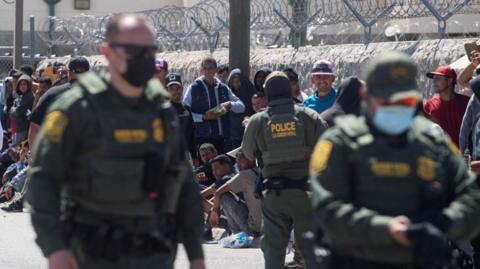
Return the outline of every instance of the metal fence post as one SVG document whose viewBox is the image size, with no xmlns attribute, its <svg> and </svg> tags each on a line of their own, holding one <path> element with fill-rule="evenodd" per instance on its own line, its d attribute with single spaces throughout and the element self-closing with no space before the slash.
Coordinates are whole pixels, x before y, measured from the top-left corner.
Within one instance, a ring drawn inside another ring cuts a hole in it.
<svg viewBox="0 0 480 269">
<path fill-rule="evenodd" d="M 35 61 L 35 17 L 32 15 L 31 15 L 29 20 L 30 24 L 30 54 L 31 64 L 33 65 Z"/>
<path fill-rule="evenodd" d="M 438 37 L 441 39 L 445 38 L 446 34 L 447 22 L 450 18 L 462 8 L 470 2 L 472 1 L 470 0 L 465 0 L 457 6 L 451 11 L 446 14 L 446 15 L 442 16 L 440 12 L 427 0 L 420 0 L 427 8 L 437 20 L 438 26 Z"/>
<path fill-rule="evenodd" d="M 387 7 L 381 12 L 375 16 L 372 20 L 369 21 L 356 10 L 349 0 L 342 0 L 347 7 L 362 25 L 364 28 L 364 44 L 368 44 L 370 42 L 371 38 L 371 29 L 374 24 L 378 22 L 378 20 L 388 14 L 393 7 L 397 4 L 396 0 L 392 2 L 392 4 Z"/>
<path fill-rule="evenodd" d="M 280 18 L 290 29 L 292 31 L 294 40 L 293 41 L 293 45 L 295 49 L 299 48 L 301 44 L 301 34 L 314 19 L 319 15 L 321 11 L 320 9 L 316 11 L 313 15 L 308 18 L 301 24 L 300 25 L 290 22 L 288 18 L 282 14 L 279 10 L 275 9 L 274 10 L 274 11 Z"/>
</svg>

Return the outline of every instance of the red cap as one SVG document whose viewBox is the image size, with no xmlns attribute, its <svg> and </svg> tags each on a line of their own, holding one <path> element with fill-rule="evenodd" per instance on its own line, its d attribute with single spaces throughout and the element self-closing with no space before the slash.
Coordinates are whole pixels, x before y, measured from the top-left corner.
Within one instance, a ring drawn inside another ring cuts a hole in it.
<svg viewBox="0 0 480 269">
<path fill-rule="evenodd" d="M 454 69 L 449 66 L 439 66 L 434 72 L 430 72 L 425 75 L 429 78 L 433 78 L 435 74 L 436 75 L 445 76 L 449 78 L 453 78 L 455 82 L 457 78 L 457 75 Z"/>
</svg>

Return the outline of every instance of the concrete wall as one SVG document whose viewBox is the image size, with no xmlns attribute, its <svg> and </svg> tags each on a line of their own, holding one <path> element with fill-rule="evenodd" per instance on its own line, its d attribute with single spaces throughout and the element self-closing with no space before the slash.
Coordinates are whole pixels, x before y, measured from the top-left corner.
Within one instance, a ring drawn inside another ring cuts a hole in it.
<svg viewBox="0 0 480 269">
<path fill-rule="evenodd" d="M 81 14 L 98 15 L 106 15 L 110 13 L 113 13 L 129 11 L 138 11 L 159 8 L 168 5 L 183 5 L 184 0 L 98 0 L 90 0 L 90 10 L 74 10 L 74 0 L 63 0 L 55 6 L 55 11 L 57 16 L 66 18 Z M 28 20 L 30 15 L 34 15 L 37 21 L 37 29 L 41 27 L 41 23 L 45 21 L 48 15 L 48 5 L 42 0 L 24 0 L 24 29 L 29 30 Z M 14 27 L 15 9 L 15 4 L 7 4 L 3 1 L 0 1 L 0 31 L 12 31 Z"/>
</svg>

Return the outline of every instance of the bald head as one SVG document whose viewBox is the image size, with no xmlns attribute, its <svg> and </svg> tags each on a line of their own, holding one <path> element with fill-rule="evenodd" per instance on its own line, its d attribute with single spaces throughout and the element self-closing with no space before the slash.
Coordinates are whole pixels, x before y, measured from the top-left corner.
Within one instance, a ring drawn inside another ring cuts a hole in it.
<svg viewBox="0 0 480 269">
<path fill-rule="evenodd" d="M 151 45 L 155 43 L 155 39 L 154 30 L 151 24 L 144 18 L 134 14 L 120 14 L 112 17 L 108 22 L 106 28 L 106 41 L 109 43 L 121 43 L 134 44 Z"/>
</svg>

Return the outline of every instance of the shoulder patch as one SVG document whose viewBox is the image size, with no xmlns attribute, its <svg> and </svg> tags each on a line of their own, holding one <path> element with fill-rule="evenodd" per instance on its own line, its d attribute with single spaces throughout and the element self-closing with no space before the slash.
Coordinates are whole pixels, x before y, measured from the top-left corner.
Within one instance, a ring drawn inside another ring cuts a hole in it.
<svg viewBox="0 0 480 269">
<path fill-rule="evenodd" d="M 103 92 L 107 90 L 108 89 L 108 85 L 97 75 L 92 72 L 88 72 L 86 73 L 81 75 L 79 81 L 79 83 L 85 87 L 87 91 L 91 93 L 91 94 L 95 94 Z"/>
<path fill-rule="evenodd" d="M 331 141 L 325 140 L 321 140 L 315 147 L 311 157 L 310 166 L 310 173 L 316 173 L 324 171 L 326 169 L 329 158 L 333 147 L 333 143 Z"/>
<path fill-rule="evenodd" d="M 63 134 L 68 124 L 69 120 L 67 116 L 62 112 L 58 111 L 53 111 L 46 116 L 45 121 L 43 125 L 44 131 L 44 137 L 50 142 L 54 143 L 58 143 L 62 140 Z"/>
</svg>

